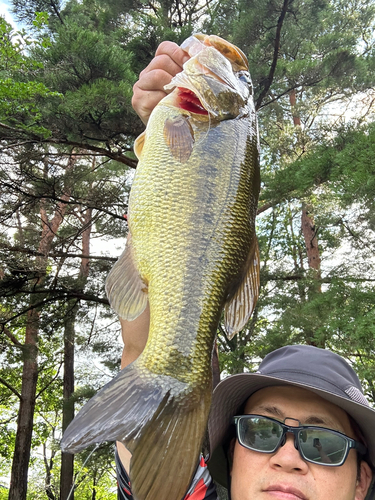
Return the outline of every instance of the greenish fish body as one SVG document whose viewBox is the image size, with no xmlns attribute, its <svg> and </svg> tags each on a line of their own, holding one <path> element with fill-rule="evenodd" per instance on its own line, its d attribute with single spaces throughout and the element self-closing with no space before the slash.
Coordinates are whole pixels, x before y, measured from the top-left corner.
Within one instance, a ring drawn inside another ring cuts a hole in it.
<svg viewBox="0 0 375 500">
<path fill-rule="evenodd" d="M 139 161 L 129 200 L 129 235 L 125 251 L 108 276 L 107 293 L 112 306 L 124 319 L 133 320 L 145 309 L 148 300 L 150 307 L 150 328 L 148 341 L 142 355 L 105 387 L 83 408 L 64 435 L 62 446 L 65 451 L 76 452 L 92 443 L 107 440 L 121 440 L 132 452 L 130 476 L 134 495 L 137 500 L 180 500 L 186 492 L 195 469 L 206 428 L 212 392 L 211 356 L 217 328 L 224 307 L 226 328 L 230 337 L 245 325 L 256 303 L 259 284 L 259 258 L 255 232 L 255 220 L 259 189 L 258 133 L 246 59 L 236 47 L 215 36 L 198 35 L 187 40 L 183 46 L 193 56 L 184 66 L 184 71 L 173 79 L 170 87 L 175 89 L 153 110 L 145 132 L 136 142 L 135 148 Z"/>
</svg>

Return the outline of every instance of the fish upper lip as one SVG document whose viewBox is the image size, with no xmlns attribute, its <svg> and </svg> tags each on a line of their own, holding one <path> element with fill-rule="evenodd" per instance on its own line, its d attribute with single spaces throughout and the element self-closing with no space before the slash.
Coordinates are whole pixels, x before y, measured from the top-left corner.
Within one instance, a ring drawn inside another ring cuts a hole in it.
<svg viewBox="0 0 375 500">
<path fill-rule="evenodd" d="M 298 489 L 289 485 L 275 484 L 276 485 L 271 485 L 264 489 L 263 491 L 267 492 L 272 491 L 280 491 L 284 493 L 288 493 L 294 495 L 298 498 L 302 500 L 308 500 L 308 498 Z"/>
</svg>

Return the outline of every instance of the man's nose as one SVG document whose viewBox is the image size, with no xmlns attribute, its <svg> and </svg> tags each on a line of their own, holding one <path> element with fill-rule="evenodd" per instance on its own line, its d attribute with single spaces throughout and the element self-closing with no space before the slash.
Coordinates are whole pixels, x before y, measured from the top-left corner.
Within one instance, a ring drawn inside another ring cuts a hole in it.
<svg viewBox="0 0 375 500">
<path fill-rule="evenodd" d="M 285 443 L 281 446 L 278 449 L 270 458 L 270 465 L 278 469 L 282 469 L 288 472 L 293 472 L 305 473 L 308 471 L 308 467 L 307 462 L 303 459 L 298 451 L 295 446 L 295 438 L 293 434 L 288 432 L 285 439 Z"/>
</svg>

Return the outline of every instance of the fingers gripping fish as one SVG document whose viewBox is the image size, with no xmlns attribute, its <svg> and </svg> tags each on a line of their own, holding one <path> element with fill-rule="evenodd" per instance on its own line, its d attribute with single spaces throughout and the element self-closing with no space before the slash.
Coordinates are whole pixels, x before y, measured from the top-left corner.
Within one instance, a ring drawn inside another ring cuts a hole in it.
<svg viewBox="0 0 375 500">
<path fill-rule="evenodd" d="M 93 443 L 120 440 L 132 453 L 130 472 L 133 492 L 137 500 L 180 500 L 186 492 L 196 467 L 207 423 L 212 391 L 211 357 L 216 330 L 224 307 L 226 330 L 231 337 L 246 324 L 256 303 L 259 286 L 259 255 L 254 228 L 260 181 L 257 125 L 247 60 L 239 49 L 216 36 L 196 35 L 186 40 L 182 46 L 192 56 L 167 87 L 173 91 L 154 108 L 144 133 L 136 140 L 135 149 L 139 162 L 130 195 L 128 216 L 129 234 L 125 250 L 109 274 L 106 285 L 107 294 L 112 307 L 123 319 L 134 320 L 150 303 L 150 330 L 147 344 L 141 356 L 125 369 L 86 404 L 65 432 L 62 442 L 63 451 L 75 453 Z"/>
</svg>

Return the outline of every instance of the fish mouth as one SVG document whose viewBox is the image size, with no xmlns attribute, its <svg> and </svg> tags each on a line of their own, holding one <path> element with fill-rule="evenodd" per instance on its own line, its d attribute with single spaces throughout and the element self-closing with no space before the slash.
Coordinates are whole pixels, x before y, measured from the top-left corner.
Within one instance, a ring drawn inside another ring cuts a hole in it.
<svg viewBox="0 0 375 500">
<path fill-rule="evenodd" d="M 206 110 L 197 96 L 194 92 L 186 88 L 178 87 L 178 106 L 182 109 L 186 110 L 193 113 L 204 115 L 208 115 L 208 111 Z"/>
</svg>

